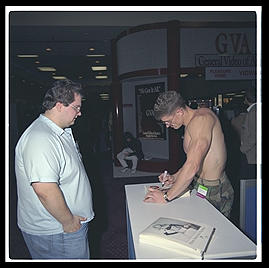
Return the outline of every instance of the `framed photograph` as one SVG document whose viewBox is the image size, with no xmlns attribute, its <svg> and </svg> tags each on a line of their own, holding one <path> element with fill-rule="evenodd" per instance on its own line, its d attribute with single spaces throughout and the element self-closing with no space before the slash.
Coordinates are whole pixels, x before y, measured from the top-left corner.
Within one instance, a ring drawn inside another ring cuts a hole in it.
<svg viewBox="0 0 269 268">
<path fill-rule="evenodd" d="M 165 91 L 165 82 L 158 82 L 160 83 L 155 83 L 139 85 L 135 85 L 136 103 L 136 108 L 137 136 L 138 138 L 153 139 L 157 139 L 166 140 L 166 129 L 165 125 L 157 121 L 154 116 L 154 112 L 153 108 L 156 100 L 160 93 Z"/>
</svg>

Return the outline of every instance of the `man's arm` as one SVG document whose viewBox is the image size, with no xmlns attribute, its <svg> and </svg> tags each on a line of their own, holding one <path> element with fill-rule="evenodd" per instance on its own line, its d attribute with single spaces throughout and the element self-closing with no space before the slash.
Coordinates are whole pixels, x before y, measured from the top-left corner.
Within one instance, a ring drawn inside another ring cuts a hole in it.
<svg viewBox="0 0 269 268">
<path fill-rule="evenodd" d="M 175 177 L 175 181 L 171 188 L 167 191 L 167 196 L 170 201 L 178 196 L 188 187 L 192 180 L 194 176 L 199 170 L 202 163 L 210 147 L 212 137 L 212 133 L 215 120 L 212 116 L 208 116 L 198 116 L 195 118 L 193 120 L 186 131 L 188 131 L 191 138 L 188 147 L 186 150 L 187 158 L 182 168 L 177 171 L 173 176 Z M 163 197 L 163 193 L 158 190 L 151 189 L 145 197 L 145 202 L 166 202 Z"/>
<path fill-rule="evenodd" d="M 73 215 L 69 209 L 66 203 L 63 195 L 57 183 L 51 182 L 33 182 L 32 186 L 39 199 L 43 205 L 52 216 L 62 224 L 65 232 L 74 232 L 78 230 L 81 226 L 80 221 L 86 220 L 86 217 L 77 216 Z"/>
</svg>

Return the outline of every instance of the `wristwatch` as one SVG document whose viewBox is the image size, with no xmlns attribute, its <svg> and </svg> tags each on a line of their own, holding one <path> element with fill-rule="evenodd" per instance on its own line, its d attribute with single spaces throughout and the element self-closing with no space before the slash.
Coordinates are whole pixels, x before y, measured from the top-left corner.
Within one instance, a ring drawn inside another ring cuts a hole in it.
<svg viewBox="0 0 269 268">
<path fill-rule="evenodd" d="M 172 201 L 168 199 L 167 192 L 165 192 L 163 196 L 163 198 L 164 198 L 166 202 L 170 202 Z"/>
</svg>

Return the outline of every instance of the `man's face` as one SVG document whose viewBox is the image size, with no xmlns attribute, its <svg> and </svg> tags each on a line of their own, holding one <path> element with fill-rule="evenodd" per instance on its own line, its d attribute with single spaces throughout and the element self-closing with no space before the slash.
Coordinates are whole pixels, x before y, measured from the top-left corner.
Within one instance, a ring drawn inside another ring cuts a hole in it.
<svg viewBox="0 0 269 268">
<path fill-rule="evenodd" d="M 81 114 L 80 108 L 81 110 L 81 95 L 75 93 L 73 102 L 67 106 L 63 106 L 63 108 L 61 112 L 61 116 L 62 128 L 70 127 L 70 126 L 74 124 L 77 117 L 82 115 Z"/>
<path fill-rule="evenodd" d="M 175 128 L 173 129 L 178 129 L 182 126 L 183 122 L 183 109 L 179 108 L 170 115 L 162 117 L 161 120 L 166 126 L 167 128 L 170 127 Z"/>
</svg>

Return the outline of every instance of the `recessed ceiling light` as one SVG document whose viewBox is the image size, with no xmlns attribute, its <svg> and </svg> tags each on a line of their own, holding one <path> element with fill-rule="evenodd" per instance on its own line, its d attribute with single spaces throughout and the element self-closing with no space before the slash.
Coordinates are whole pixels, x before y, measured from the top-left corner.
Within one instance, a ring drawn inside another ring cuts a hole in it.
<svg viewBox="0 0 269 268">
<path fill-rule="evenodd" d="M 53 51 L 51 50 L 53 49 L 49 47 L 45 49 L 47 52 Z"/>
<path fill-rule="evenodd" d="M 106 75 L 98 75 L 94 77 L 97 79 L 106 79 L 109 77 Z"/>
<path fill-rule="evenodd" d="M 96 49 L 92 47 L 88 49 L 91 51 L 94 51 Z"/>
<path fill-rule="evenodd" d="M 51 71 L 55 72 L 57 70 L 53 67 L 36 67 L 41 71 Z"/>
<path fill-rule="evenodd" d="M 100 93 L 99 95 L 100 99 L 105 100 L 109 100 L 109 94 L 107 93 Z"/>
<path fill-rule="evenodd" d="M 107 66 L 93 66 L 90 68 L 94 71 L 103 71 L 107 70 Z"/>
<path fill-rule="evenodd" d="M 36 58 L 39 56 L 35 54 L 20 54 L 18 55 L 17 56 L 17 57 L 24 58 Z"/>
<path fill-rule="evenodd" d="M 240 94 L 238 94 L 233 97 L 244 97 L 244 95 Z"/>
<path fill-rule="evenodd" d="M 106 55 L 104 54 L 88 54 L 85 56 L 90 57 L 103 57 Z"/>
<path fill-rule="evenodd" d="M 66 79 L 66 77 L 64 76 L 52 76 L 52 78 L 57 80 Z"/>
</svg>

